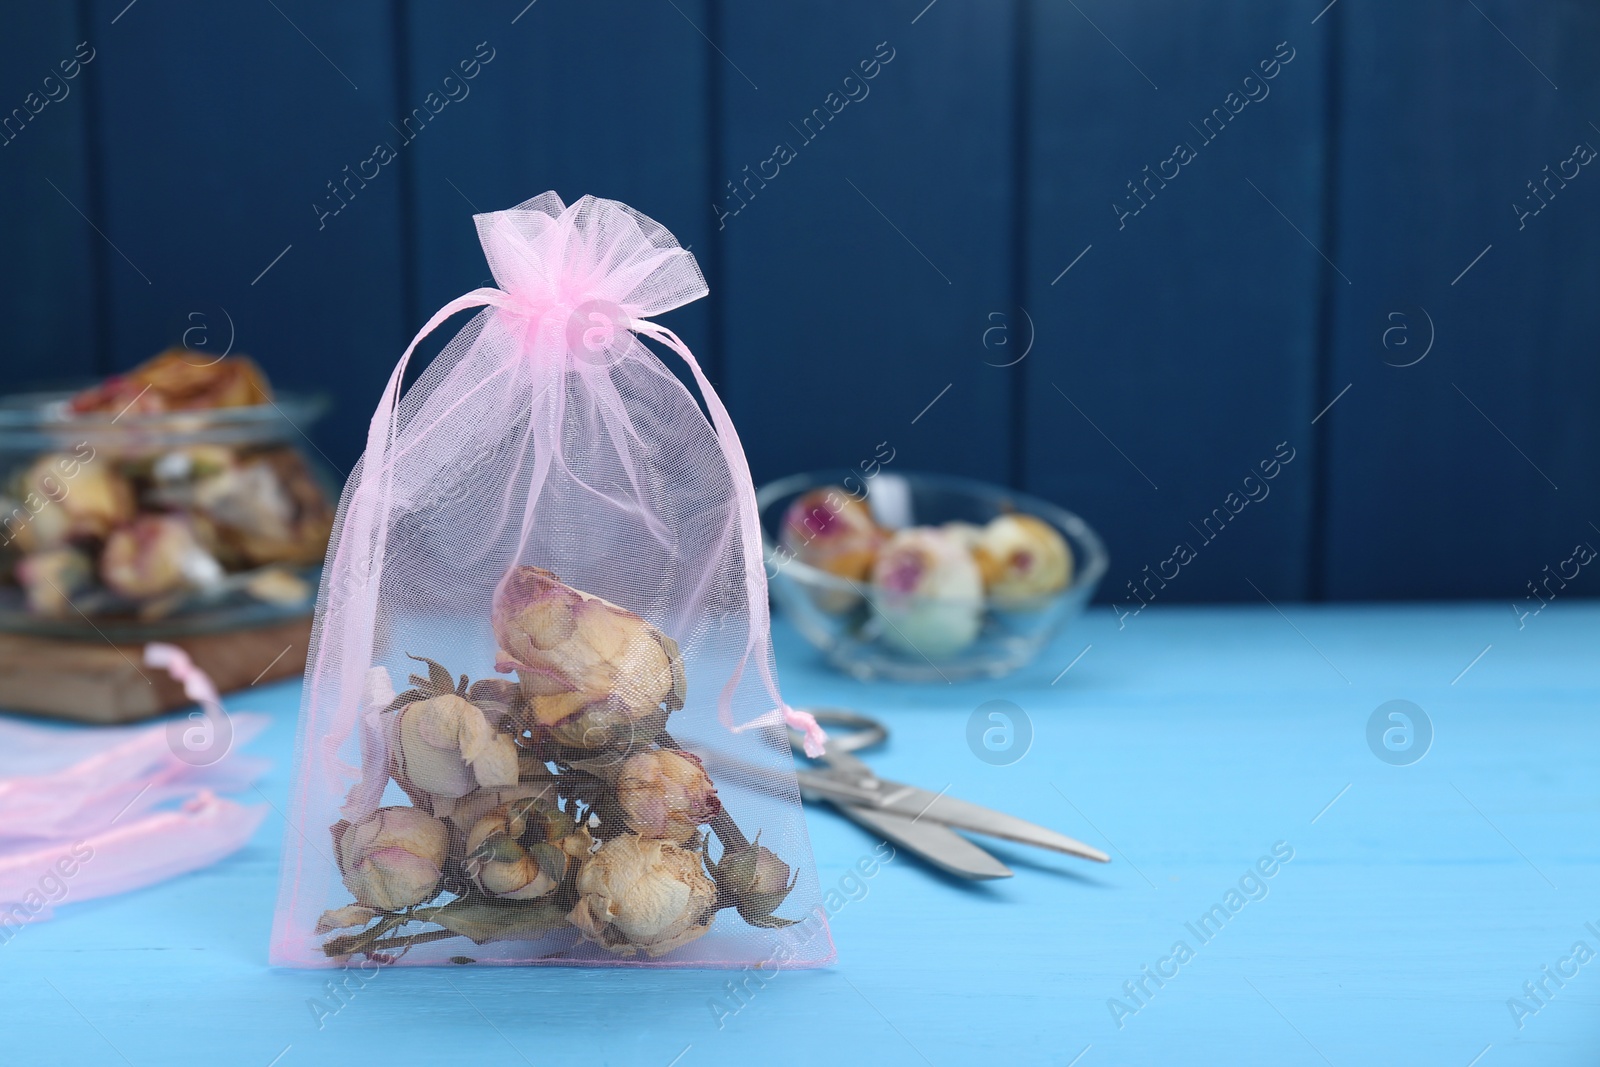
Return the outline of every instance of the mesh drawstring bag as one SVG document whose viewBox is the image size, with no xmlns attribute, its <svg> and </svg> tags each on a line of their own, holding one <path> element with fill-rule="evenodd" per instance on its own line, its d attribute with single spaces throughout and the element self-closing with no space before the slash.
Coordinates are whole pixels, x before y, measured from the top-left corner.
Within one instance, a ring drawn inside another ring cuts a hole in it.
<svg viewBox="0 0 1600 1067">
<path fill-rule="evenodd" d="M 498 288 L 480 288 L 440 308 L 398 362 L 371 422 L 365 452 L 346 485 L 327 561 L 305 684 L 271 960 L 285 966 L 338 966 L 347 962 L 789 967 L 823 964 L 834 958 L 794 774 L 789 730 L 798 730 L 814 753 L 822 740 L 814 721 L 784 704 L 776 682 L 755 498 L 741 446 L 725 409 L 685 344 L 650 318 L 708 293 L 694 258 L 661 225 L 618 202 L 585 197 L 568 207 L 553 193 L 474 220 Z M 462 309 L 481 308 L 401 397 L 403 373 L 418 341 Z M 684 360 L 698 385 L 708 415 L 640 337 L 656 339 Z"/>
</svg>

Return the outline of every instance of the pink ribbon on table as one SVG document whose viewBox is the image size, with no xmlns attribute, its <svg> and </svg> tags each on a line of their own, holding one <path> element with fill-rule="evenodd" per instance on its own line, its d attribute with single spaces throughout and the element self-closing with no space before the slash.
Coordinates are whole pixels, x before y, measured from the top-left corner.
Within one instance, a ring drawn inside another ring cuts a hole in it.
<svg viewBox="0 0 1600 1067">
<path fill-rule="evenodd" d="M 214 760 L 179 752 L 168 723 L 104 733 L 72 731 L 0 721 L 0 743 L 66 764 L 44 773 L 13 775 L 0 780 L 0 944 L 9 940 L 19 926 L 49 918 L 56 904 L 125 892 L 211 865 L 245 845 L 262 821 L 266 806 L 248 807 L 216 794 L 216 789 L 248 789 L 265 768 L 264 762 L 221 751 Z M 205 710 L 206 720 L 225 723 L 229 744 L 254 736 L 266 723 L 260 715 L 227 716 L 210 678 L 175 646 L 153 645 L 146 648 L 145 663 L 167 669 Z M 177 801 L 177 809 L 159 807 Z"/>
<path fill-rule="evenodd" d="M 0 943 L 9 940 L 12 926 L 51 918 L 54 905 L 128 892 L 214 864 L 241 848 L 251 837 L 266 813 L 265 805 L 249 808 L 203 789 L 175 810 L 163 810 L 123 822 L 117 821 L 96 832 L 0 856 Z"/>
<path fill-rule="evenodd" d="M 166 670 L 177 681 L 182 685 L 185 693 L 189 698 L 202 706 L 208 714 L 224 715 L 219 695 L 209 676 L 194 664 L 186 652 L 180 647 L 168 644 L 153 642 L 145 645 L 144 658 L 146 665 Z"/>
</svg>

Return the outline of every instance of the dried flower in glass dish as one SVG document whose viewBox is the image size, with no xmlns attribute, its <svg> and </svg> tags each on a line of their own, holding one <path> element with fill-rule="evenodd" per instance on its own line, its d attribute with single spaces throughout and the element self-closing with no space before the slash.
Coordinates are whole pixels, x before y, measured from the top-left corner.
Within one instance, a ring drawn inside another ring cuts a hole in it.
<svg viewBox="0 0 1600 1067">
<path fill-rule="evenodd" d="M 0 399 L 0 541 L 0 629 L 58 636 L 130 640 L 242 626 L 310 614 L 316 567 L 326 552 L 333 516 L 329 490 L 299 449 L 300 431 L 322 412 L 320 400 L 276 396 L 256 363 L 241 355 L 219 357 L 176 348 L 77 394 L 29 394 Z"/>
<path fill-rule="evenodd" d="M 1083 519 L 1046 501 L 1007 488 L 946 475 L 886 470 L 874 459 L 851 471 L 816 471 L 785 477 L 758 490 L 773 599 L 799 632 L 839 668 L 861 679 L 886 678 L 922 683 L 1002 676 L 1032 660 L 1089 602 L 1109 563 L 1103 543 Z"/>
</svg>

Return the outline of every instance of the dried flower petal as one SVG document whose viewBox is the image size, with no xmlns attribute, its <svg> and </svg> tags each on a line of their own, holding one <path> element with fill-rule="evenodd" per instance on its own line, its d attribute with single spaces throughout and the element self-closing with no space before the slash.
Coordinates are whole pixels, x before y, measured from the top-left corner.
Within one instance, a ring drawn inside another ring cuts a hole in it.
<svg viewBox="0 0 1600 1067">
<path fill-rule="evenodd" d="M 616 797 L 629 827 L 642 836 L 684 843 L 722 810 L 714 785 L 698 758 L 688 753 L 669 750 L 655 750 L 634 754 L 622 764 L 616 781 Z"/>
<path fill-rule="evenodd" d="M 424 902 L 435 896 L 447 852 L 448 834 L 444 823 L 410 806 L 380 808 L 371 818 L 353 826 L 345 824 L 335 828 L 335 848 L 346 885 L 362 905 L 388 911 Z"/>
<path fill-rule="evenodd" d="M 973 546 L 973 552 L 990 600 L 1000 607 L 1017 607 L 1061 591 L 1069 584 L 1073 567 L 1071 551 L 1063 536 L 1051 525 L 1031 515 L 1014 514 L 998 517 L 984 527 Z"/>
<path fill-rule="evenodd" d="M 69 404 L 72 412 L 144 415 L 170 411 L 211 409 L 262 404 L 271 399 L 271 391 L 261 370 L 246 356 L 234 355 L 218 359 L 210 354 L 174 346 L 124 374 L 117 375 L 73 397 Z"/>
<path fill-rule="evenodd" d="M 18 526 L 14 536 L 24 551 L 59 545 L 70 538 L 103 538 L 115 527 L 135 516 L 134 490 L 106 458 L 92 458 L 85 460 L 69 454 L 40 455 L 22 476 L 18 487 L 31 520 Z"/>
<path fill-rule="evenodd" d="M 18 563 L 14 571 L 16 579 L 25 592 L 29 609 L 34 614 L 51 618 L 63 618 L 73 613 L 72 597 L 91 584 L 93 574 L 89 559 L 83 552 L 71 547 L 61 547 L 36 552 L 26 556 Z"/>
<path fill-rule="evenodd" d="M 333 518 L 333 508 L 302 457 L 291 448 L 275 448 L 230 462 L 178 492 L 167 492 L 165 499 L 178 499 L 217 526 L 219 536 L 245 567 L 274 563 L 311 564 L 323 560 Z"/>
<path fill-rule="evenodd" d="M 548 728 L 561 726 L 561 743 L 590 748 L 604 747 L 629 734 L 626 727 L 683 706 L 685 678 L 677 644 L 636 614 L 604 600 L 571 588 L 541 568 L 522 566 L 507 574 L 495 598 L 492 621 L 498 645 L 497 670 L 517 672 L 535 725 Z"/>
<path fill-rule="evenodd" d="M 586 938 L 621 956 L 632 956 L 642 951 L 655 958 L 706 934 L 715 915 L 716 886 L 704 872 L 699 854 L 664 841 L 625 834 L 611 840 L 585 861 L 577 877 L 578 902 L 568 918 Z"/>
<path fill-rule="evenodd" d="M 515 786 L 518 779 L 517 747 L 510 735 L 494 731 L 481 708 L 458 696 L 447 694 L 408 704 L 399 714 L 396 778 L 411 789 L 445 798 L 460 798 L 480 787 Z"/>
<path fill-rule="evenodd" d="M 263 602 L 283 606 L 294 606 L 304 604 L 311 598 L 314 592 L 308 582 L 283 567 L 267 567 L 250 577 L 245 586 L 246 592 L 254 598 Z"/>
<path fill-rule="evenodd" d="M 202 544 L 190 522 L 177 515 L 142 515 L 131 523 L 112 532 L 100 557 L 100 575 L 106 586 L 123 596 L 132 599 L 150 598 L 188 588 L 202 588 L 220 580 L 224 573 L 221 566 Z"/>
<path fill-rule="evenodd" d="M 912 652 L 931 657 L 949 655 L 969 645 L 976 636 L 982 621 L 982 584 L 977 565 L 958 535 L 936 528 L 916 527 L 899 531 L 886 543 L 873 568 L 874 606 L 885 622 L 884 639 Z"/>
</svg>

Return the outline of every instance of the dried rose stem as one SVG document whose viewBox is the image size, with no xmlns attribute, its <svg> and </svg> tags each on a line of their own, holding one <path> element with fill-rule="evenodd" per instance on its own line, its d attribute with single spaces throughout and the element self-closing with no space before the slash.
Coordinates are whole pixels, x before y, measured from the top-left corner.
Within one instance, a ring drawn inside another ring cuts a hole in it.
<svg viewBox="0 0 1600 1067">
<path fill-rule="evenodd" d="M 366 950 L 374 940 L 396 927 L 411 921 L 411 917 L 404 915 L 389 915 L 369 929 L 357 933 L 330 940 L 324 944 L 324 951 L 329 955 L 347 955 Z"/>
<path fill-rule="evenodd" d="M 728 814 L 724 811 L 720 811 L 710 822 L 711 829 L 717 834 L 725 849 L 738 849 L 747 847 L 749 842 Z"/>
<path fill-rule="evenodd" d="M 426 931 L 411 935 L 391 938 L 374 942 L 366 946 L 364 952 L 383 951 L 393 948 L 403 948 L 422 943 L 464 936 L 452 930 L 442 929 L 433 931 Z"/>
<path fill-rule="evenodd" d="M 390 915 L 369 929 L 327 942 L 324 950 L 333 949 L 330 955 L 347 955 L 398 947 L 462 935 L 448 929 L 423 932 L 415 934 L 379 940 L 383 935 L 396 928 L 414 922 L 436 922 L 435 915 L 449 905 L 414 910 L 403 914 Z"/>
</svg>

